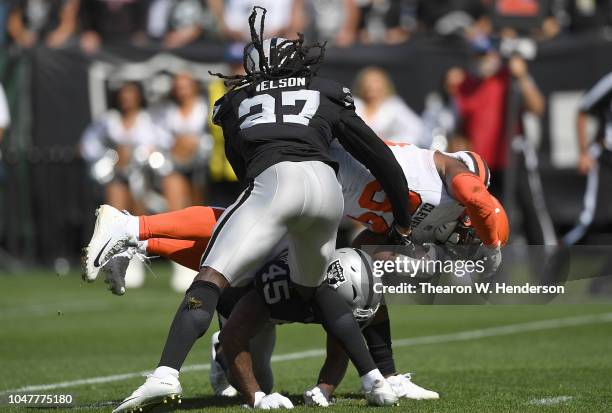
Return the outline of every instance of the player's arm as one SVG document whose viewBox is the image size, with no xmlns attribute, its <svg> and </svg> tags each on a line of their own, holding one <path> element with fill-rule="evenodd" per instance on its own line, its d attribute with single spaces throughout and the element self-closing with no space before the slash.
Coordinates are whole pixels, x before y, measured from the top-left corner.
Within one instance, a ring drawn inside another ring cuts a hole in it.
<svg viewBox="0 0 612 413">
<path fill-rule="evenodd" d="M 488 191 L 481 177 L 471 172 L 463 163 L 458 160 L 438 152 L 436 152 L 434 156 L 436 167 L 444 181 L 451 196 L 464 206 L 478 236 L 485 246 L 496 248 L 501 245 L 501 241 L 498 232 L 496 214 L 497 205 Z"/>
<path fill-rule="evenodd" d="M 326 351 L 326 358 L 319 374 L 317 387 L 319 387 L 328 400 L 342 381 L 348 367 L 349 359 L 341 344 L 332 336 L 328 334 L 327 336 Z"/>
<path fill-rule="evenodd" d="M 252 290 L 240 299 L 232 311 L 229 319 L 221 331 L 220 338 L 227 364 L 230 370 L 230 382 L 239 389 L 249 406 L 261 409 L 282 408 L 293 408 L 292 401 L 278 393 L 266 394 L 262 392 L 253 370 L 252 357 L 249 348 L 249 342 L 269 322 L 270 314 L 262 298 L 256 291 Z"/>
<path fill-rule="evenodd" d="M 348 152 L 371 171 L 374 176 L 381 184 L 391 203 L 396 224 L 406 231 L 409 227 L 411 220 L 408 195 L 409 190 L 407 182 L 401 167 L 390 149 L 354 111 L 354 105 L 341 110 L 339 124 L 335 131 L 339 141 Z"/>
<path fill-rule="evenodd" d="M 261 297 L 253 289 L 241 299 L 233 310 L 220 335 L 220 340 L 230 372 L 232 382 L 242 394 L 245 400 L 252 407 L 256 400 L 256 393 L 262 392 L 254 374 L 251 354 L 249 350 L 249 341 L 262 329 L 269 319 L 269 311 Z"/>
</svg>

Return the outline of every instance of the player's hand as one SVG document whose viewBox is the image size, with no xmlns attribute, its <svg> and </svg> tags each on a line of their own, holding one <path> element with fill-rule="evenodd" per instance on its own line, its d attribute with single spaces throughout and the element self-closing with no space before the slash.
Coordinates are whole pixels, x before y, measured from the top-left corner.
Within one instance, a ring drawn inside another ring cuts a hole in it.
<svg viewBox="0 0 612 413">
<path fill-rule="evenodd" d="M 587 152 L 583 152 L 580 156 L 578 164 L 578 170 L 581 174 L 585 175 L 588 174 L 593 167 L 595 163 L 595 161 L 592 156 Z"/>
<path fill-rule="evenodd" d="M 310 406 L 328 407 L 330 403 L 327 395 L 323 392 L 321 390 L 317 385 L 311 389 L 304 392 L 303 396 L 305 405 Z"/>
<path fill-rule="evenodd" d="M 278 393 L 274 393 L 267 395 L 262 392 L 256 392 L 254 396 L 255 401 L 253 407 L 256 409 L 263 409 L 267 410 L 274 409 L 278 409 L 282 408 L 291 409 L 294 407 L 291 401 L 286 397 Z"/>
<path fill-rule="evenodd" d="M 476 259 L 484 261 L 484 271 L 479 275 L 483 278 L 489 278 L 496 274 L 501 264 L 502 260 L 501 245 L 491 246 L 481 245 L 476 253 Z"/>
<path fill-rule="evenodd" d="M 389 239 L 396 245 L 406 246 L 414 248 L 414 244 L 411 240 L 411 230 L 402 227 L 398 225 L 394 222 L 391 227 L 388 234 Z"/>
</svg>

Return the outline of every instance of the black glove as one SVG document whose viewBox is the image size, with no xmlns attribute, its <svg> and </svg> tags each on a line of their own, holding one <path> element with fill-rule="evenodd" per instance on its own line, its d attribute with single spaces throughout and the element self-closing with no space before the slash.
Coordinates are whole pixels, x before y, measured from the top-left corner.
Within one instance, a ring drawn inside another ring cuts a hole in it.
<svg viewBox="0 0 612 413">
<path fill-rule="evenodd" d="M 415 249 L 414 243 L 412 242 L 410 234 L 406 235 L 402 234 L 398 229 L 394 221 L 388 233 L 388 237 L 392 243 L 401 246 L 409 247 L 411 251 Z"/>
</svg>

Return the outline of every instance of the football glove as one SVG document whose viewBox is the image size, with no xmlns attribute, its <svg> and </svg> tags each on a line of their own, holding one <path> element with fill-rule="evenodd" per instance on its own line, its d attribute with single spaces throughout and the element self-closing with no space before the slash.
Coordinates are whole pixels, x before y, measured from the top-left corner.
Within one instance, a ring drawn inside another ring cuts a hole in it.
<svg viewBox="0 0 612 413">
<path fill-rule="evenodd" d="M 254 406 L 252 406 L 256 409 L 262 409 L 266 410 L 283 408 L 290 409 L 294 407 L 291 401 L 286 397 L 278 393 L 274 393 L 267 395 L 261 391 L 255 393 L 254 398 L 255 396 Z"/>
<path fill-rule="evenodd" d="M 415 247 L 411 239 L 411 234 L 406 235 L 400 232 L 397 225 L 396 226 L 395 221 L 391 226 L 391 227 L 388 233 L 388 237 L 390 241 L 396 245 L 408 247 L 412 252 L 415 248 Z"/>
<path fill-rule="evenodd" d="M 315 387 L 311 389 L 304 392 L 303 396 L 305 405 L 310 406 L 328 407 L 330 403 L 328 398 L 325 393 L 323 393 L 319 387 L 315 385 Z"/>
</svg>

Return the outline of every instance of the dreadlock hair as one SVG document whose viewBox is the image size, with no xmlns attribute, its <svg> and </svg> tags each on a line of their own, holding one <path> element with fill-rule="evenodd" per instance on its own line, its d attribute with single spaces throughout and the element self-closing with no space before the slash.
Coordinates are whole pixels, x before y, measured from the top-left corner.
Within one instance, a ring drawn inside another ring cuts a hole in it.
<svg viewBox="0 0 612 413">
<path fill-rule="evenodd" d="M 244 47 L 243 64 L 246 75 L 239 75 L 229 76 L 218 73 L 208 72 L 212 75 L 225 80 L 224 84 L 233 90 L 247 86 L 253 90 L 256 85 L 265 80 L 273 80 L 291 77 L 306 77 L 308 85 L 316 74 L 319 66 L 323 60 L 327 42 L 304 45 L 304 37 L 303 33 L 298 33 L 298 38 L 294 40 L 285 40 L 276 46 L 278 53 L 278 64 L 270 64 L 265 57 L 263 46 L 264 23 L 267 9 L 255 5 L 249 18 L 251 41 Z M 248 64 L 248 59 L 252 59 L 249 54 L 254 48 L 259 55 L 258 69 L 252 71 Z M 262 11 L 259 32 L 255 28 L 258 9 Z"/>
</svg>

